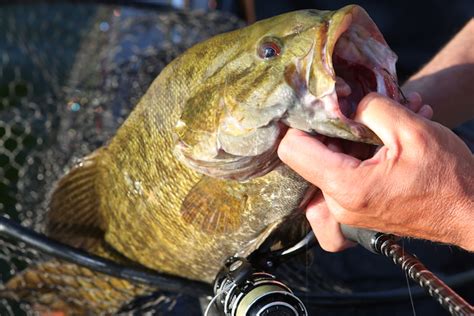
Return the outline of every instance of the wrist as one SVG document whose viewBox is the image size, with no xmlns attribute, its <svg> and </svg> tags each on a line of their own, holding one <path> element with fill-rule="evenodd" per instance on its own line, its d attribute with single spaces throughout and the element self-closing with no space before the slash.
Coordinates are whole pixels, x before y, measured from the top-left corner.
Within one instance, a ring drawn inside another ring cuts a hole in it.
<svg viewBox="0 0 474 316">
<path fill-rule="evenodd" d="M 465 200 L 461 205 L 460 210 L 456 213 L 460 215 L 458 229 L 457 239 L 454 243 L 462 248 L 471 252 L 474 252 L 474 200 L 472 195 L 469 199 Z"/>
<path fill-rule="evenodd" d="M 453 203 L 453 210 L 452 215 L 456 223 L 453 228 L 456 238 L 454 238 L 453 243 L 468 251 L 474 252 L 474 177 L 474 173 L 468 172 L 464 174 L 462 183 L 460 187 L 460 192 L 457 197 L 456 203 Z M 474 160 L 471 160 L 470 166 L 474 169 Z"/>
</svg>

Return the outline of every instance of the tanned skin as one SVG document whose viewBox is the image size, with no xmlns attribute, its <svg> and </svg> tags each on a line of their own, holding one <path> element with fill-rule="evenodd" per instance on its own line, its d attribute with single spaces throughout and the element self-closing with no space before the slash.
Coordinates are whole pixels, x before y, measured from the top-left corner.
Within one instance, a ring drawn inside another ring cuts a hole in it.
<svg viewBox="0 0 474 316">
<path fill-rule="evenodd" d="M 474 90 L 473 86 L 474 78 L 474 19 L 471 19 L 461 31 L 425 66 L 408 80 L 403 87 L 403 91 L 415 91 L 421 94 L 424 102 L 431 105 L 434 110 L 434 120 L 448 127 L 453 128 L 462 123 L 470 119 L 474 118 L 474 108 L 473 104 L 474 96 Z"/>
</svg>

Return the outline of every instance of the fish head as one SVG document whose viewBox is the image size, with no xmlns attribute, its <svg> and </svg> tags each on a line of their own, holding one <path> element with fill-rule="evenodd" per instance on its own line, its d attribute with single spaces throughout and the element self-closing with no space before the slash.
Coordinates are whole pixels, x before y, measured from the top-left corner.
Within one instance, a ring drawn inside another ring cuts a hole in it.
<svg viewBox="0 0 474 316">
<path fill-rule="evenodd" d="M 288 13 L 258 22 L 243 29 L 213 38 L 198 46 L 197 50 L 207 50 L 196 63 L 206 64 L 199 76 L 200 84 L 191 95 L 176 126 L 179 141 L 176 147 L 176 154 L 184 163 L 198 171 L 211 176 L 229 179 L 245 180 L 266 174 L 279 163 L 276 152 L 280 140 L 286 129 L 290 127 L 311 133 L 375 144 L 381 143 L 377 136 L 367 127 L 353 120 L 358 103 L 368 93 L 374 91 L 398 100 L 400 98 L 395 69 L 396 55 L 391 51 L 377 27 L 365 11 L 360 6 L 350 5 L 336 11 L 303 10 Z"/>
</svg>

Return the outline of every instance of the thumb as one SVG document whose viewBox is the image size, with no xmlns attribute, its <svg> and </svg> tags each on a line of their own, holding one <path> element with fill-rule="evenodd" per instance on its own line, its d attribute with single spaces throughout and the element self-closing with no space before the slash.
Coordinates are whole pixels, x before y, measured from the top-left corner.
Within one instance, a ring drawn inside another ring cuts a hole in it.
<svg viewBox="0 0 474 316">
<path fill-rule="evenodd" d="M 399 142 L 400 138 L 405 138 L 406 134 L 409 134 L 413 127 L 422 121 L 416 114 L 410 111 L 393 100 L 376 93 L 370 93 L 361 100 L 357 108 L 357 111 L 354 120 L 367 126 L 379 137 L 386 146 L 391 147 L 396 146 Z"/>
<path fill-rule="evenodd" d="M 278 155 L 282 161 L 308 181 L 325 191 L 331 186 L 337 185 L 340 182 L 338 177 L 342 176 L 347 179 L 347 175 L 354 170 L 362 162 L 358 159 L 340 152 L 335 152 L 333 147 L 327 146 L 314 137 L 298 130 L 290 128 L 280 143 L 278 150 Z"/>
</svg>

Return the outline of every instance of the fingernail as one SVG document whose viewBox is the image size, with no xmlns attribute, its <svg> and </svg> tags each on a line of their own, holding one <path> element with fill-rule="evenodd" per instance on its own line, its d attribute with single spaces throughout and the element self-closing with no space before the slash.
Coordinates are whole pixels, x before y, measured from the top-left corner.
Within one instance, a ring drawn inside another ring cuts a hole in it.
<svg viewBox="0 0 474 316">
<path fill-rule="evenodd" d="M 411 92 L 409 93 L 408 93 L 407 97 L 410 102 L 417 102 L 415 101 L 421 102 L 421 95 L 417 92 Z"/>
<path fill-rule="evenodd" d="M 433 111 L 432 107 L 426 104 L 422 106 L 418 113 L 420 115 L 428 119 L 431 119 L 433 115 Z"/>
</svg>

